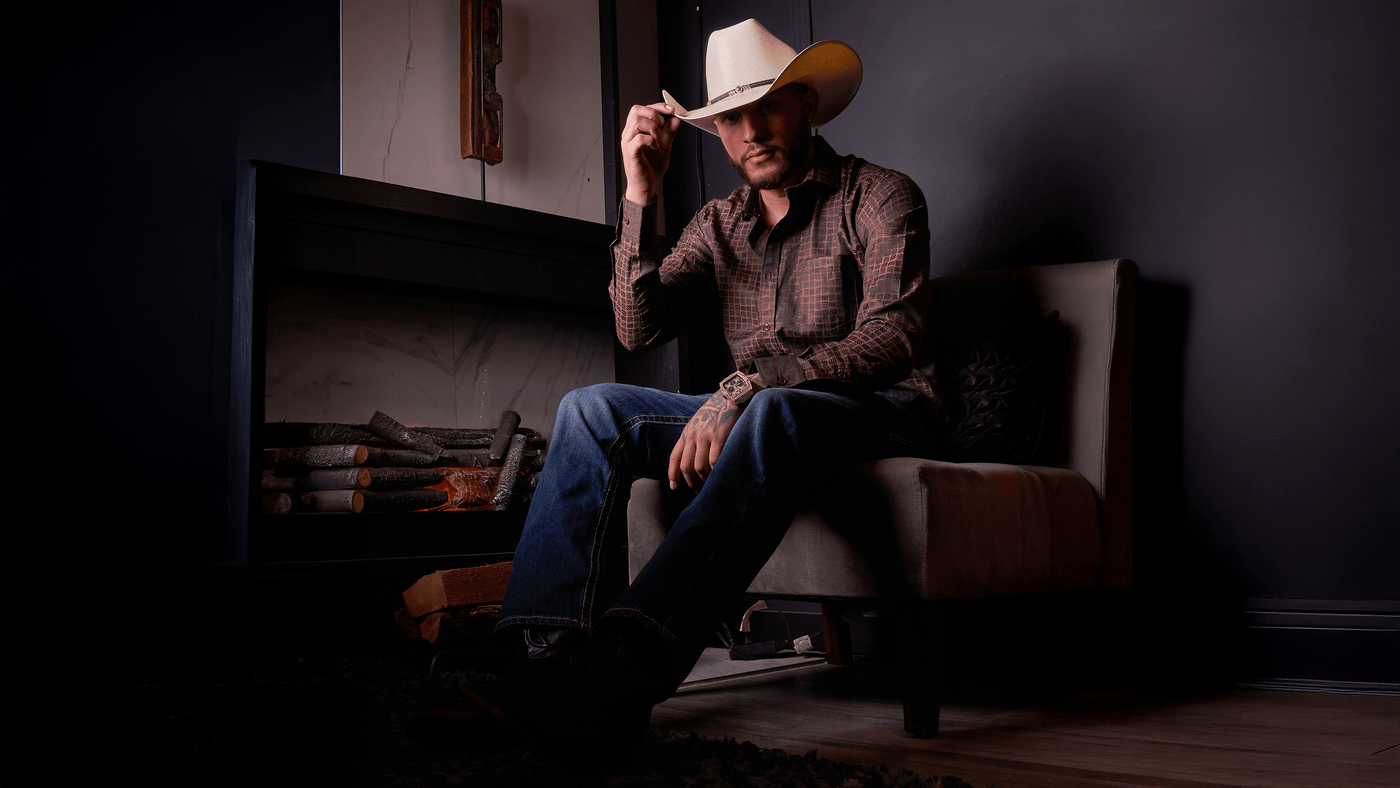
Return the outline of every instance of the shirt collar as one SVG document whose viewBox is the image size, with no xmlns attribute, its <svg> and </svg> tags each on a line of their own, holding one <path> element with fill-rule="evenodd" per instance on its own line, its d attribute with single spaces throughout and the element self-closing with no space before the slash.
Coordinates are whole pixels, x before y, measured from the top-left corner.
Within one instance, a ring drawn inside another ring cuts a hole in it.
<svg viewBox="0 0 1400 788">
<path fill-rule="evenodd" d="M 834 188 L 839 187 L 840 183 L 843 160 L 822 137 L 818 136 L 814 138 L 815 153 L 812 166 L 800 186 L 810 182 L 818 182 Z"/>
<path fill-rule="evenodd" d="M 812 164 L 801 182 L 790 189 L 806 189 L 809 183 L 816 182 L 834 188 L 839 186 L 841 173 L 842 159 L 821 136 L 814 136 L 813 140 L 814 154 Z M 743 214 L 746 218 L 758 218 L 761 214 L 761 198 L 757 190 L 746 186 L 747 194 L 744 205 Z"/>
</svg>

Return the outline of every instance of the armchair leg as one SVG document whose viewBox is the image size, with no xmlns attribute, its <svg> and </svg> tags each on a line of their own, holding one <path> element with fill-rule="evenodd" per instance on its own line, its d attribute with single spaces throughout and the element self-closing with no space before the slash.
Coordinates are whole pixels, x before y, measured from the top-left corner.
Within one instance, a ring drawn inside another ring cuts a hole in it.
<svg viewBox="0 0 1400 788">
<path fill-rule="evenodd" d="M 897 612 L 905 732 L 917 738 L 931 738 L 937 735 L 939 722 L 941 681 L 943 608 L 940 602 L 915 601 L 900 606 Z"/>
<path fill-rule="evenodd" d="M 840 606 L 836 603 L 822 602 L 823 637 L 827 663 L 833 665 L 848 665 L 853 663 L 850 625 L 842 618 Z"/>
</svg>

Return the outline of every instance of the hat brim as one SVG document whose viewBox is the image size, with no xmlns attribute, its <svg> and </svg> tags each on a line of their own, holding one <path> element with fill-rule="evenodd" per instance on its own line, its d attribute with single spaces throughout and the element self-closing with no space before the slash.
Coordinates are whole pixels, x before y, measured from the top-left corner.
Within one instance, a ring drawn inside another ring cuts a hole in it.
<svg viewBox="0 0 1400 788">
<path fill-rule="evenodd" d="M 816 90 L 819 98 L 817 111 L 812 120 L 813 129 L 823 125 L 839 115 L 853 99 L 861 84 L 863 69 L 859 56 L 849 45 L 838 41 L 820 41 L 809 46 L 791 60 L 772 84 L 737 94 L 692 111 L 685 110 L 668 91 L 662 90 L 663 100 L 675 108 L 675 116 L 700 129 L 716 134 L 716 117 L 729 111 L 752 103 L 789 84 L 801 83 Z"/>
</svg>

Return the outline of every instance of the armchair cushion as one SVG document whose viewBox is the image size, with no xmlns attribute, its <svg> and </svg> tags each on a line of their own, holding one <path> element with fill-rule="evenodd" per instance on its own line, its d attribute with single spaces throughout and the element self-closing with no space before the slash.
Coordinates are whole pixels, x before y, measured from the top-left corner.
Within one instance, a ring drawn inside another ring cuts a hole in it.
<svg viewBox="0 0 1400 788">
<path fill-rule="evenodd" d="M 978 463 L 958 464 L 912 458 L 895 458 L 860 464 L 839 479 L 816 490 L 811 504 L 798 514 L 781 545 L 748 589 L 752 595 L 932 599 L 1060 590 L 1093 586 L 1100 552 L 1096 497 L 1089 481 L 1074 471 L 1045 467 Z M 629 509 L 630 567 L 633 578 L 659 545 L 672 518 L 663 513 L 683 505 L 661 481 L 637 480 Z"/>
<path fill-rule="evenodd" d="M 1034 463 L 1054 454 L 1048 420 L 1058 410 L 1055 404 L 1062 388 L 1066 337 L 1057 311 L 1046 316 L 1007 322 L 936 329 L 935 340 L 939 383 L 952 423 L 941 458 L 957 462 Z"/>
</svg>

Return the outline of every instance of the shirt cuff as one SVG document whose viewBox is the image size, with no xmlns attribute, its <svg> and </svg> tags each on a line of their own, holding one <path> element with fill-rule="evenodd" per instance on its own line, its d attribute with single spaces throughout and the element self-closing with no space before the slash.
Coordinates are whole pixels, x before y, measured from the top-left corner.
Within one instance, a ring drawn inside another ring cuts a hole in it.
<svg viewBox="0 0 1400 788">
<path fill-rule="evenodd" d="M 767 387 L 791 387 L 806 381 L 807 377 L 796 356 L 788 355 L 761 357 L 754 360 L 755 370 Z"/>
<path fill-rule="evenodd" d="M 625 198 L 621 199 L 617 235 L 617 244 L 623 251 L 635 253 L 647 248 L 655 238 L 655 232 L 658 201 L 655 197 L 645 206 L 640 206 Z"/>
</svg>

